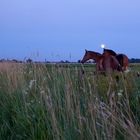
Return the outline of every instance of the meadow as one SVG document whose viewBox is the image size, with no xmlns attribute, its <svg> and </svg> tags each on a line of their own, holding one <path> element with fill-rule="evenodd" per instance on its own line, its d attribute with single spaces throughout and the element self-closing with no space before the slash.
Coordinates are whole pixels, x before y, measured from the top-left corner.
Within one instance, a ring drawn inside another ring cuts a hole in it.
<svg viewBox="0 0 140 140">
<path fill-rule="evenodd" d="M 0 63 L 0 140 L 139 140 L 140 138 L 140 78 L 137 74 L 140 70 L 140 64 L 130 64 L 130 71 L 127 73 L 120 73 L 116 72 L 110 75 L 99 74 L 95 75 L 95 65 L 91 64 L 63 64 L 55 63 L 57 64 L 33 63 L 29 64 L 25 63 L 8 63 Z"/>
</svg>

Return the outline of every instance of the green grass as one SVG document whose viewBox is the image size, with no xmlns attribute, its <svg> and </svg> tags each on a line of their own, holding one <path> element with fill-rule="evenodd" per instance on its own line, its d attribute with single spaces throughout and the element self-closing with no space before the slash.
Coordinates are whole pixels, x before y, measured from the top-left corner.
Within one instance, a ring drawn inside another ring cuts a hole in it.
<svg viewBox="0 0 140 140">
<path fill-rule="evenodd" d="M 140 67 L 136 65 L 131 65 L 131 72 L 123 74 L 115 72 L 110 76 L 105 76 L 101 74 L 95 76 L 95 66 L 88 64 L 85 65 L 77 64 L 21 64 L 24 66 L 13 66 L 17 69 L 11 69 L 8 71 L 4 71 L 0 72 L 0 140 L 73 140 L 136 140 L 140 139 L 140 78 L 136 74 Z M 119 76 L 119 81 L 116 80 L 116 76 Z M 83 75 L 83 70 L 85 71 Z"/>
</svg>

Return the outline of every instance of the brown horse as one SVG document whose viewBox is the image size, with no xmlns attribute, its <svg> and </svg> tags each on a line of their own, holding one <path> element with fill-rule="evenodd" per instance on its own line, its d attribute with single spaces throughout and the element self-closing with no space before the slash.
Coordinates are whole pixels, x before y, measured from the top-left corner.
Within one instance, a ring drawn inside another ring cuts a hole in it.
<svg viewBox="0 0 140 140">
<path fill-rule="evenodd" d="M 118 54 L 112 50 L 108 49 L 104 49 L 103 51 L 103 55 L 107 56 L 111 55 L 116 57 L 116 58 L 120 64 L 122 68 L 123 71 L 127 70 L 128 66 L 128 57 L 124 54 Z"/>
<path fill-rule="evenodd" d="M 85 54 L 82 60 L 81 59 L 81 63 L 85 63 L 87 61 L 91 59 L 95 60 L 95 62 L 99 61 L 102 55 L 103 54 L 101 54 L 97 52 L 85 50 Z"/>
<path fill-rule="evenodd" d="M 89 51 L 85 50 L 85 54 L 82 60 L 81 59 L 81 63 L 83 63 L 89 60 L 90 59 L 91 59 L 95 60 L 96 64 L 96 69 L 97 73 L 99 71 L 103 71 L 110 72 L 115 70 L 120 71 L 122 71 L 121 67 L 118 61 L 114 56 L 110 55 L 106 56 L 107 55 L 103 55 L 97 52 L 91 51 Z"/>
<path fill-rule="evenodd" d="M 102 61 L 103 59 L 102 58 L 102 54 L 101 54 L 97 52 L 85 50 L 85 54 L 82 60 L 81 59 L 81 63 L 84 63 L 89 60 L 92 59 L 96 62 L 96 71 L 100 71 L 99 70 L 101 71 L 103 69 L 102 65 Z"/>
</svg>

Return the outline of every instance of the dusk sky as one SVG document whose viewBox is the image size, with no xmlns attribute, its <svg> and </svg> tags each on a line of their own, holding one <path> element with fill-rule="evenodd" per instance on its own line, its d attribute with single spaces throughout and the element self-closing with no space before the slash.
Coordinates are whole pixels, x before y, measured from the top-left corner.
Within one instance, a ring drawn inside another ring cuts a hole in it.
<svg viewBox="0 0 140 140">
<path fill-rule="evenodd" d="M 29 57 L 35 60 L 43 60 L 54 61 L 65 60 L 76 61 L 82 58 L 84 54 L 85 49 L 96 51 L 102 53 L 101 44 L 105 44 L 107 48 L 112 49 L 118 53 L 123 53 L 127 54 L 129 58 L 140 58 L 140 0 L 0 0 L 0 58 L 17 59 L 22 60 Z"/>
</svg>

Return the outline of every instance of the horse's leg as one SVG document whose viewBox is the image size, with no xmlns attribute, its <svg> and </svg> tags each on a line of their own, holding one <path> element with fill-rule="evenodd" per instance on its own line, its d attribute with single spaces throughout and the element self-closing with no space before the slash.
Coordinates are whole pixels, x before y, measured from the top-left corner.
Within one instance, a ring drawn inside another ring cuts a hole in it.
<svg viewBox="0 0 140 140">
<path fill-rule="evenodd" d="M 128 65 L 126 63 L 123 68 L 123 71 L 127 71 L 128 69 Z"/>
<path fill-rule="evenodd" d="M 96 72 L 95 70 L 96 75 L 98 75 L 99 69 L 99 63 L 97 61 L 96 66 Z"/>
<path fill-rule="evenodd" d="M 128 62 L 129 64 L 128 59 L 128 57 L 124 55 L 123 58 L 123 69 L 125 72 L 128 68 Z"/>
</svg>

